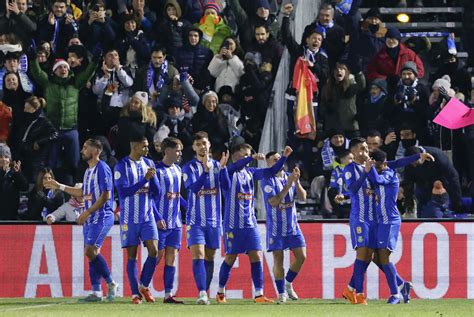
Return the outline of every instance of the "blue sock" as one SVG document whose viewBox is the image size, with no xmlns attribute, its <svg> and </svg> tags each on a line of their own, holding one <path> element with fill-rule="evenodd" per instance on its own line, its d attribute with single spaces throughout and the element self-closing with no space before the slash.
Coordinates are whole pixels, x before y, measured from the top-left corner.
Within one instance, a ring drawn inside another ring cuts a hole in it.
<svg viewBox="0 0 474 317">
<path fill-rule="evenodd" d="M 133 259 L 128 259 L 127 264 L 127 273 L 131 290 L 132 294 L 133 295 L 137 295 L 139 294 L 138 287 L 138 277 L 137 260 Z"/>
<path fill-rule="evenodd" d="M 193 273 L 196 285 L 199 291 L 206 291 L 206 271 L 204 265 L 204 260 L 202 259 L 194 259 L 193 262 Z"/>
<path fill-rule="evenodd" d="M 405 280 L 401 278 L 401 277 L 398 273 L 397 271 L 396 277 L 397 285 L 399 286 L 403 284 L 404 282 L 405 284 Z M 376 264 L 379 268 L 379 269 L 385 273 L 384 267 L 379 263 L 377 264 L 376 262 Z"/>
<path fill-rule="evenodd" d="M 229 265 L 224 261 L 223 260 L 219 273 L 219 287 L 221 288 L 225 288 L 226 285 L 230 275 L 230 272 L 232 268 L 233 267 Z"/>
<path fill-rule="evenodd" d="M 101 287 L 101 277 L 99 273 L 95 270 L 94 266 L 90 265 L 90 262 L 89 265 L 89 274 L 92 290 L 93 291 L 99 292 L 102 290 Z"/>
<path fill-rule="evenodd" d="M 257 262 L 255 262 L 251 263 L 251 269 L 253 284 L 254 282 L 255 291 L 261 291 L 263 288 L 263 267 L 261 261 Z"/>
<path fill-rule="evenodd" d="M 356 293 L 363 293 L 364 277 L 367 266 L 366 262 L 356 259 L 354 264 L 354 268 L 353 277 L 354 287 L 356 291 Z"/>
<path fill-rule="evenodd" d="M 285 278 L 288 283 L 292 283 L 293 281 L 296 277 L 298 273 L 299 272 L 295 272 L 290 269 L 289 269 L 286 275 L 286 278 Z"/>
<path fill-rule="evenodd" d="M 354 283 L 354 276 L 352 276 L 350 281 L 348 285 L 353 288 L 355 288 Z M 365 273 L 367 269 L 370 264 L 370 262 L 368 263 L 364 262 L 365 264 L 364 269 L 363 267 L 363 272 Z"/>
<path fill-rule="evenodd" d="M 279 279 L 281 280 L 275 280 L 275 282 L 278 292 L 278 294 L 282 294 L 285 293 L 285 280 L 283 279 Z"/>
<path fill-rule="evenodd" d="M 90 265 L 93 266 L 96 271 L 97 272 L 105 279 L 108 284 L 112 282 L 113 281 L 111 275 L 110 271 L 105 260 L 101 254 L 99 253 L 93 261 L 90 261 Z"/>
<path fill-rule="evenodd" d="M 214 261 L 209 261 L 205 260 L 204 263 L 206 271 L 206 290 L 209 290 L 212 280 L 214 272 Z"/>
<path fill-rule="evenodd" d="M 176 269 L 174 266 L 171 266 L 165 265 L 164 270 L 164 277 L 163 275 L 164 283 L 165 293 L 169 293 L 172 291 L 174 284 L 174 277 Z"/>
<path fill-rule="evenodd" d="M 156 266 L 158 262 L 158 258 L 156 257 L 152 257 L 148 256 L 143 266 L 140 279 L 140 283 L 145 287 L 148 287 L 150 283 L 156 268 Z"/>
<path fill-rule="evenodd" d="M 383 266 L 389 288 L 390 288 L 391 295 L 395 295 L 399 293 L 398 290 L 397 281 L 396 277 L 397 273 L 396 269 L 393 263 L 389 263 Z"/>
</svg>

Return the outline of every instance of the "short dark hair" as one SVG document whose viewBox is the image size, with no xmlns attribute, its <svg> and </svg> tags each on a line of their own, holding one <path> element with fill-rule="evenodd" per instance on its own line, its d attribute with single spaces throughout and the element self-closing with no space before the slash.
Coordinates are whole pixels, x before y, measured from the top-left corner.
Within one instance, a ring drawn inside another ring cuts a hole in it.
<svg viewBox="0 0 474 317">
<path fill-rule="evenodd" d="M 102 152 L 103 148 L 102 142 L 97 138 L 90 138 L 86 140 L 86 144 L 87 143 L 91 146 L 96 148 L 97 149 L 101 152 Z"/>
<path fill-rule="evenodd" d="M 413 132 L 414 133 L 416 133 L 415 125 L 413 123 L 409 122 L 403 122 L 400 126 L 399 131 L 405 130 L 409 130 Z"/>
<path fill-rule="evenodd" d="M 269 152 L 265 155 L 266 160 L 267 159 L 268 159 L 272 156 L 278 153 L 279 152 L 273 151 L 271 151 Z"/>
<path fill-rule="evenodd" d="M 131 133 L 129 137 L 129 142 L 132 143 L 140 143 L 146 140 L 148 140 L 145 135 L 141 134 L 142 133 L 138 133 L 134 132 L 136 133 Z"/>
<path fill-rule="evenodd" d="M 377 136 L 381 138 L 382 138 L 382 137 L 381 133 L 377 130 L 373 129 L 374 130 L 369 130 L 367 133 L 367 137 L 366 135 L 367 139 L 369 137 L 377 137 Z"/>
<path fill-rule="evenodd" d="M 209 137 L 207 132 L 203 131 L 200 131 L 196 132 L 193 136 L 193 142 L 206 138 L 209 140 Z"/>
<path fill-rule="evenodd" d="M 241 150 L 242 149 L 248 149 L 252 150 L 253 149 L 251 145 L 247 143 L 243 143 L 241 144 L 237 144 L 231 147 L 230 153 L 231 155 Z"/>
<path fill-rule="evenodd" d="M 160 52 L 160 51 L 164 54 L 162 55 L 166 55 L 166 47 L 162 46 L 157 46 L 159 45 L 155 46 L 154 46 L 151 51 L 151 55 L 152 54 L 155 52 Z"/>
<path fill-rule="evenodd" d="M 373 160 L 377 162 L 382 162 L 382 163 L 386 161 L 387 157 L 387 153 L 379 149 L 376 149 L 372 151 L 372 155 L 371 155 Z"/>
<path fill-rule="evenodd" d="M 356 137 L 352 139 L 351 138 L 349 145 L 349 149 L 351 149 L 358 145 L 359 144 L 366 142 L 366 139 L 365 139 L 361 137 Z"/>
<path fill-rule="evenodd" d="M 423 149 L 417 146 L 412 146 L 405 150 L 405 156 L 409 156 L 417 154 L 423 153 Z"/>
<path fill-rule="evenodd" d="M 161 143 L 161 148 L 163 153 L 167 148 L 176 148 L 178 145 L 182 145 L 180 146 L 183 147 L 183 144 L 180 139 L 173 137 L 166 137 Z"/>
<path fill-rule="evenodd" d="M 344 150 L 336 156 L 336 163 L 337 161 L 340 165 L 342 163 L 342 159 L 349 155 L 350 154 L 352 153 L 348 150 Z"/>
</svg>

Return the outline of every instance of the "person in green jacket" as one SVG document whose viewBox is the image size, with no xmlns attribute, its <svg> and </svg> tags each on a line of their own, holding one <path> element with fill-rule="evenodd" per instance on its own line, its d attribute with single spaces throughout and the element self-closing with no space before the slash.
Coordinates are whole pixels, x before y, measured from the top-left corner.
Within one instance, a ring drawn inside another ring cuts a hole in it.
<svg viewBox="0 0 474 317">
<path fill-rule="evenodd" d="M 220 8 L 218 4 L 214 1 L 208 1 L 204 8 L 204 14 L 199 23 L 198 27 L 202 32 L 203 34 L 201 42 L 202 45 L 210 49 L 216 55 L 219 51 L 221 46 L 224 39 L 232 34 L 231 30 L 225 23 L 224 19 L 220 15 Z"/>
<path fill-rule="evenodd" d="M 63 59 L 57 59 L 54 63 L 51 74 L 49 75 L 41 69 L 38 61 L 35 57 L 30 64 L 30 72 L 33 79 L 37 85 L 43 92 L 44 97 L 47 101 L 48 105 L 46 111 L 46 115 L 50 120 L 59 133 L 58 138 L 52 145 L 49 162 L 49 166 L 54 169 L 58 166 L 59 158 L 63 163 L 63 167 L 66 177 L 75 175 L 75 171 L 78 165 L 80 152 L 79 137 L 77 128 L 78 120 L 78 98 L 80 89 L 83 88 L 93 75 L 97 66 L 96 58 L 82 72 L 75 74 L 71 71 L 68 63 Z M 72 182 L 71 178 L 65 180 Z M 63 149 L 62 153 L 59 152 Z"/>
</svg>

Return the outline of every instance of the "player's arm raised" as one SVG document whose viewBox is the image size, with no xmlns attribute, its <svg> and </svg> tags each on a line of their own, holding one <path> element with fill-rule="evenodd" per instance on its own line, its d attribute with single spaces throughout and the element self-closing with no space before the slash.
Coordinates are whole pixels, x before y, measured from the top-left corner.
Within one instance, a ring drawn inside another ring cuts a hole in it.
<svg viewBox="0 0 474 317">
<path fill-rule="evenodd" d="M 299 181 L 299 180 L 301 173 L 298 167 L 295 167 L 293 171 L 294 173 L 296 170 L 297 175 L 297 179 L 295 183 L 297 196 L 299 200 L 304 201 L 306 201 L 307 196 L 307 192 L 306 191 L 303 187 Z"/>
<path fill-rule="evenodd" d="M 75 187 L 67 186 L 58 182 L 55 180 L 49 180 L 51 181 L 46 181 L 43 186 L 47 189 L 51 189 L 60 190 L 69 194 L 70 195 L 77 197 L 82 197 L 83 193 L 82 188 L 78 187 Z"/>
</svg>

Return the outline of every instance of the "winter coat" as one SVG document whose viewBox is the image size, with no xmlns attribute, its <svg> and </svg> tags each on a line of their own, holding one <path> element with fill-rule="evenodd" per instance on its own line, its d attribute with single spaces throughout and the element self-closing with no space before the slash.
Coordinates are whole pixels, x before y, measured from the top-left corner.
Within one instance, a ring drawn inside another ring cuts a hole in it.
<svg viewBox="0 0 474 317">
<path fill-rule="evenodd" d="M 213 57 L 212 51 L 208 48 L 199 44 L 192 46 L 190 44 L 186 44 L 178 51 L 176 53 L 175 57 L 178 71 L 182 67 L 188 67 L 188 72 L 194 80 L 194 87 L 201 90 L 208 86 L 210 82 L 210 75 L 208 70 L 208 66 Z"/>
<path fill-rule="evenodd" d="M 156 37 L 155 35 L 155 40 L 157 44 L 163 46 L 167 49 L 169 54 L 174 55 L 175 52 L 184 45 L 185 41 L 186 32 L 191 25 L 190 22 L 182 18 L 182 11 L 178 1 L 176 0 L 168 0 L 164 7 L 163 18 L 158 20 L 156 25 L 154 26 Z M 167 5 L 171 5 L 176 8 L 178 20 L 174 21 L 170 20 L 166 12 Z"/>
<path fill-rule="evenodd" d="M 232 90 L 235 91 L 235 86 L 239 85 L 240 78 L 244 73 L 244 66 L 242 62 L 237 55 L 233 55 L 231 59 L 223 59 L 221 55 L 216 54 L 211 61 L 208 67 L 208 69 L 211 75 L 216 78 L 215 87 L 214 91 L 218 91 L 221 87 L 226 85 L 232 87 Z"/>
<path fill-rule="evenodd" d="M 18 211 L 20 195 L 20 191 L 24 191 L 28 190 L 28 183 L 26 179 L 21 172 L 14 172 L 11 168 L 6 172 L 0 169 L 0 199 L 1 203 L 0 216 L 0 220 L 17 220 L 18 216 Z"/>
</svg>

